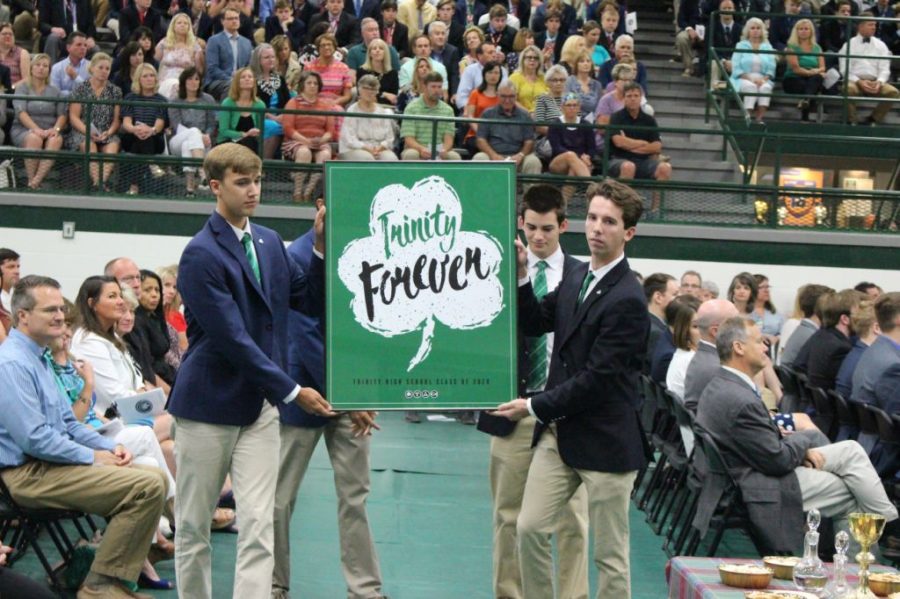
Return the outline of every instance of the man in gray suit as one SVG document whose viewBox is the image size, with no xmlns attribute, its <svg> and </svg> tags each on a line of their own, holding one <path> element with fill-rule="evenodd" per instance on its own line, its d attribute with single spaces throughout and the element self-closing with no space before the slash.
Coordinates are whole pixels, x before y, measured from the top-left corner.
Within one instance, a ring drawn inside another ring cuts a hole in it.
<svg viewBox="0 0 900 599">
<path fill-rule="evenodd" d="M 723 299 L 713 299 L 705 302 L 699 307 L 697 314 L 697 322 L 701 337 L 697 350 L 688 367 L 685 378 L 685 408 L 691 412 L 696 413 L 699 398 L 709 382 L 717 375 L 720 369 L 720 363 L 718 354 L 716 350 L 716 339 L 719 327 L 725 321 L 738 315 L 738 311 L 731 301 Z"/>
<path fill-rule="evenodd" d="M 801 543 L 805 511 L 816 507 L 825 516 L 843 520 L 851 511 L 862 511 L 883 514 L 889 522 L 898 519 L 897 510 L 888 498 L 878 476 L 861 447 L 853 440 L 820 447 L 815 447 L 814 436 L 804 431 L 786 435 L 776 426 L 761 400 L 753 378 L 765 366 L 767 349 L 760 329 L 751 321 L 739 317 L 730 319 L 719 328 L 716 346 L 722 365 L 721 371 L 709 384 L 701 396 L 698 406 L 697 426 L 711 436 L 723 455 L 731 476 L 739 486 L 751 520 L 768 551 L 795 551 Z M 721 495 L 724 485 L 720 475 L 712 474 L 701 495 L 695 525 L 704 531 Z"/>
<path fill-rule="evenodd" d="M 209 38 L 205 53 L 206 71 L 204 83 L 204 89 L 218 100 L 222 100 L 227 95 L 233 75 L 238 69 L 248 66 L 252 50 L 251 41 L 239 34 L 240 20 L 240 13 L 232 8 L 225 8 L 222 21 L 223 30 Z"/>
<path fill-rule="evenodd" d="M 822 285 L 808 284 L 799 292 L 798 303 L 804 317 L 799 326 L 790 336 L 785 344 L 781 354 L 779 364 L 791 368 L 801 349 L 809 338 L 817 331 L 821 324 L 820 317 L 816 309 L 819 298 L 826 293 L 833 293 L 834 290 Z"/>
<path fill-rule="evenodd" d="M 862 355 L 853 373 L 851 399 L 868 403 L 877 403 L 874 391 L 875 386 L 879 379 L 891 365 L 900 363 L 900 292 L 893 292 L 882 295 L 875 303 L 876 318 L 881 329 L 881 334 Z"/>
</svg>

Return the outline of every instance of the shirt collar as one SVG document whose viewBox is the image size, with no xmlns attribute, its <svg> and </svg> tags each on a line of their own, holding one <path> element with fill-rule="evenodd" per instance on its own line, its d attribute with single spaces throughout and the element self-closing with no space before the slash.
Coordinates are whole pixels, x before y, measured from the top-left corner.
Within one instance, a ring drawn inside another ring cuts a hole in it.
<svg viewBox="0 0 900 599">
<path fill-rule="evenodd" d="M 530 249 L 527 249 L 527 259 L 529 268 L 535 268 L 537 263 L 542 260 L 546 262 L 548 267 L 552 269 L 562 271 L 565 259 L 565 255 L 560 246 L 556 248 L 558 249 L 552 254 L 546 258 L 539 258 Z"/>
<path fill-rule="evenodd" d="M 37 359 L 41 359 L 43 353 L 46 348 L 38 345 L 35 341 L 25 334 L 15 328 L 11 328 L 6 342 L 15 341 L 25 349 L 35 356 Z"/>
<path fill-rule="evenodd" d="M 623 260 L 625 259 L 624 251 L 619 257 L 615 259 L 611 262 L 595 270 L 591 270 L 595 278 L 598 282 L 600 281 Z"/>
<path fill-rule="evenodd" d="M 700 342 L 701 343 L 713 348 L 714 350 L 716 349 L 716 345 L 715 344 L 710 342 L 703 339 L 701 339 Z"/>
<path fill-rule="evenodd" d="M 722 368 L 736 375 L 743 381 L 753 390 L 755 394 L 759 395 L 759 391 L 753 381 L 747 374 L 743 372 L 728 366 L 723 365 Z"/>
<path fill-rule="evenodd" d="M 239 242 L 241 242 L 245 233 L 248 233 L 252 235 L 249 218 L 247 218 L 243 229 L 235 226 L 229 222 L 228 225 L 236 236 Z"/>
</svg>

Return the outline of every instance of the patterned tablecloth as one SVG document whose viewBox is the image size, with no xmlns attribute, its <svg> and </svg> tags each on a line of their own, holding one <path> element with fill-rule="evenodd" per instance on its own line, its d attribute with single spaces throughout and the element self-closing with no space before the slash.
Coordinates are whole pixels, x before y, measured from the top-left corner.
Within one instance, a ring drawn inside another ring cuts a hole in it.
<svg viewBox="0 0 900 599">
<path fill-rule="evenodd" d="M 746 590 L 727 586 L 721 583 L 717 567 L 723 563 L 753 563 L 761 566 L 763 561 L 750 559 L 693 557 L 675 557 L 667 563 L 665 572 L 669 590 L 668 599 L 743 599 Z M 768 589 L 797 590 L 792 582 L 773 578 Z M 848 583 L 853 587 L 857 582 L 857 566 L 851 563 L 848 567 Z M 897 572 L 894 568 L 878 565 L 871 565 L 870 572 Z M 832 570 L 832 564 L 828 563 L 829 575 Z"/>
</svg>

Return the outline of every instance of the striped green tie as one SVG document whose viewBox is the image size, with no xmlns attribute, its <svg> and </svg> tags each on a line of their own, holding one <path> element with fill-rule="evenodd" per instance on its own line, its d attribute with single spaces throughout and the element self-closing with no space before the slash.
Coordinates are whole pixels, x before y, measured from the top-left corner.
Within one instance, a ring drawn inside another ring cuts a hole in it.
<svg viewBox="0 0 900 599">
<path fill-rule="evenodd" d="M 252 239 L 250 233 L 244 233 L 241 241 L 251 269 L 258 283 L 261 283 L 261 276 L 258 262 L 252 243 Z"/>
<path fill-rule="evenodd" d="M 595 277 L 592 271 L 589 271 L 585 278 L 579 294 L 578 299 L 577 305 L 580 305 L 583 301 L 589 288 L 591 283 Z"/>
<path fill-rule="evenodd" d="M 535 390 L 542 389 L 547 379 L 547 334 L 531 339 L 529 358 L 529 373 L 527 385 L 528 390 Z M 541 300 L 547 293 L 547 283 L 545 271 L 547 266 L 546 262 L 542 260 L 537 263 L 537 273 L 533 282 L 533 288 L 536 299 Z"/>
</svg>

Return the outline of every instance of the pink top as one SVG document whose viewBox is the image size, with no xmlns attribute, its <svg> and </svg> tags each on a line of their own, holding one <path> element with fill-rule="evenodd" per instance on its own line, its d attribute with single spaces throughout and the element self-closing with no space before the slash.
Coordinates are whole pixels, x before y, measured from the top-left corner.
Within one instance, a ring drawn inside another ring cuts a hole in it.
<svg viewBox="0 0 900 599">
<path fill-rule="evenodd" d="M 11 82 L 14 87 L 22 79 L 21 66 L 21 54 L 22 50 L 18 45 L 13 45 L 12 50 L 8 53 L 4 55 L 0 54 L 0 63 L 9 68 L 11 75 Z"/>
<path fill-rule="evenodd" d="M 292 139 L 294 131 L 298 132 L 305 137 L 319 137 L 334 130 L 334 116 L 317 115 L 283 114 L 282 123 L 286 140 Z M 303 96 L 299 95 L 289 100 L 284 110 L 309 110 L 328 111 L 334 109 L 333 102 L 320 96 L 312 103 L 306 100 Z"/>
<path fill-rule="evenodd" d="M 333 60 L 331 64 L 326 66 L 318 60 L 316 60 L 305 63 L 304 68 L 318 73 L 322 79 L 322 88 L 319 93 L 327 99 L 335 100 L 339 97 L 343 95 L 346 90 L 352 88 L 354 83 L 354 74 L 345 63 Z"/>
</svg>

